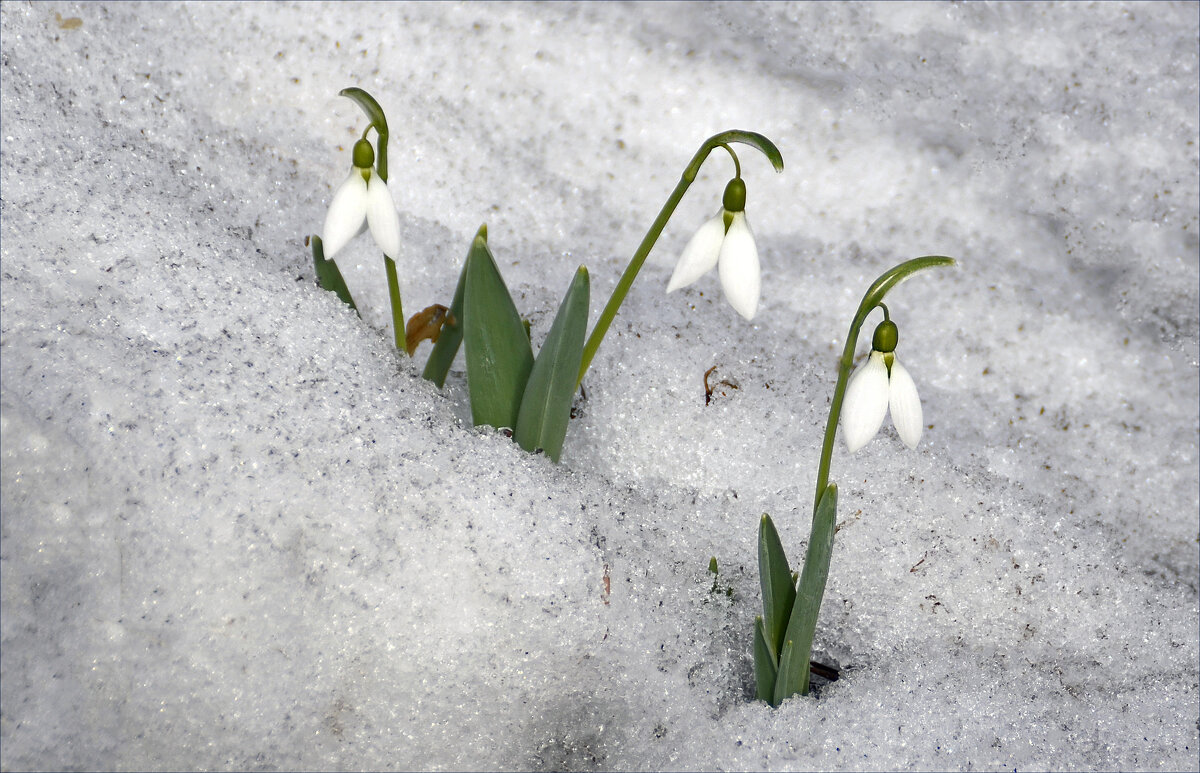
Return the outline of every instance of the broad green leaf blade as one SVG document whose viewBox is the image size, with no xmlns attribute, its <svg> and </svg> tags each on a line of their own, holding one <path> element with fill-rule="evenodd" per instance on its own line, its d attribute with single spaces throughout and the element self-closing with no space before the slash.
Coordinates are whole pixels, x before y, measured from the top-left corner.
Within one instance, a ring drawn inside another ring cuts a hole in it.
<svg viewBox="0 0 1200 773">
<path fill-rule="evenodd" d="M 438 341 L 434 344 L 422 376 L 433 382 L 441 389 L 463 339 L 463 302 L 467 268 L 470 262 L 472 252 L 477 249 L 477 244 L 481 239 L 486 245 L 487 229 L 486 224 L 481 226 L 469 250 L 460 273 L 450 310 L 450 316 L 442 328 Z"/>
<path fill-rule="evenodd" d="M 339 96 L 345 96 L 355 101 L 368 117 L 370 122 L 375 128 L 378 135 L 376 158 L 376 170 L 381 179 L 386 183 L 388 178 L 387 165 L 387 149 L 389 132 L 386 117 L 378 102 L 366 91 L 357 87 L 349 87 L 339 92 Z"/>
<path fill-rule="evenodd" d="M 774 692 L 777 679 L 777 660 L 765 634 L 763 618 L 759 615 L 755 620 L 754 652 L 754 662 L 756 682 L 756 697 L 771 704 L 774 699 Z"/>
<path fill-rule="evenodd" d="M 521 403 L 513 439 L 527 451 L 543 450 L 552 461 L 558 462 L 568 425 L 577 376 L 581 361 L 589 309 L 590 281 L 586 268 L 581 266 L 577 271 L 560 306 L 546 339 L 532 367 Z"/>
<path fill-rule="evenodd" d="M 806 695 L 808 691 L 812 643 L 828 574 L 836 524 L 837 494 L 836 484 L 829 484 L 817 507 L 805 561 L 785 637 L 786 647 L 793 647 L 790 656 L 794 662 L 785 663 L 782 655 L 779 669 L 781 677 L 786 670 L 789 682 L 777 686 L 776 695 L 783 689 L 785 698 L 796 693 Z"/>
<path fill-rule="evenodd" d="M 782 649 L 784 636 L 795 597 L 795 584 L 778 534 L 769 516 L 764 513 L 760 522 L 759 545 L 759 568 L 764 610 L 764 619 L 767 639 L 775 653 Z"/>
<path fill-rule="evenodd" d="M 533 354 L 524 326 L 485 240 L 477 235 L 467 262 L 463 302 L 463 332 L 466 349 L 467 379 L 474 425 L 486 424 L 499 428 L 515 428 L 522 396 L 533 364 Z"/>
<path fill-rule="evenodd" d="M 786 699 L 797 692 L 787 687 L 796 681 L 798 677 L 796 673 L 797 659 L 794 654 L 795 648 L 793 642 L 789 640 L 785 644 L 780 656 L 778 670 L 772 698 L 770 702 L 773 707 L 777 707 Z"/>
<path fill-rule="evenodd" d="M 325 290 L 335 292 L 342 301 L 358 312 L 356 305 L 335 262 L 324 258 L 322 239 L 314 234 L 310 241 L 312 247 L 315 272 L 320 286 Z"/>
</svg>

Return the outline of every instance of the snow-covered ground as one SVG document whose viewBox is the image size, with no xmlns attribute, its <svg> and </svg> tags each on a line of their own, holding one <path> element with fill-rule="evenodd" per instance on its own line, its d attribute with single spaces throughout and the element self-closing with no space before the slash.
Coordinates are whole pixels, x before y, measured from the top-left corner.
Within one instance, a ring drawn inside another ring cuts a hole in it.
<svg viewBox="0 0 1200 773">
<path fill-rule="evenodd" d="M 1199 366 L 1197 4 L 165 4 L 3 3 L 2 52 L 2 651 L 0 768 L 825 769 L 1194 768 L 1200 730 L 1198 654 Z M 338 90 L 356 84 L 377 96 L 391 120 L 390 177 L 404 233 L 399 265 L 408 311 L 448 300 L 472 235 L 486 221 L 492 248 L 538 345 L 577 264 L 592 271 L 592 319 L 699 143 L 725 128 L 761 131 L 779 144 L 788 168 L 778 176 L 753 149 L 740 152 L 764 272 L 762 306 L 752 325 L 725 304 L 715 273 L 670 297 L 663 294 L 678 249 L 718 204 L 733 165 L 715 152 L 664 233 L 590 371 L 560 466 L 470 424 L 461 360 L 443 392 L 418 377 L 429 344 L 413 363 L 391 347 L 380 256 L 365 235 L 338 257 L 364 311 L 362 320 L 314 285 L 305 236 L 317 231 L 366 119 Z M 774 710 L 751 700 L 757 521 L 770 512 L 795 563 L 803 554 L 819 447 L 845 329 L 866 285 L 890 265 L 927 253 L 957 256 L 959 267 L 922 273 L 888 296 L 902 358 L 921 390 L 928 429 L 914 452 L 889 428 L 858 454 L 834 453 L 841 522 L 815 647 L 818 660 L 842 666 L 842 680 Z M 702 376 L 731 381 L 706 406 Z"/>
</svg>

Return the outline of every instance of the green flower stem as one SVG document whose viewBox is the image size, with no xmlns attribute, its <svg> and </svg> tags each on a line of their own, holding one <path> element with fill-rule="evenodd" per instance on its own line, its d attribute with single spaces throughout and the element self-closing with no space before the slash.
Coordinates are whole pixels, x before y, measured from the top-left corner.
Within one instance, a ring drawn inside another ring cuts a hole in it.
<svg viewBox="0 0 1200 773">
<path fill-rule="evenodd" d="M 955 259 L 942 256 L 926 256 L 907 261 L 892 268 L 879 277 L 865 293 L 849 329 L 844 350 L 840 360 L 838 377 L 827 423 L 817 478 L 814 506 L 814 515 L 828 484 L 828 476 L 840 412 L 854 358 L 858 337 L 861 327 L 872 310 L 881 305 L 885 295 L 900 282 L 917 271 L 936 266 L 955 265 Z"/>
<path fill-rule="evenodd" d="M 395 261 L 386 255 L 384 257 L 388 283 L 395 342 L 397 348 L 407 353 L 407 349 L 405 341 L 405 323 Z"/>
<path fill-rule="evenodd" d="M 720 147 L 724 148 L 731 156 L 735 167 L 735 173 L 734 177 L 740 179 L 741 177 L 741 169 L 739 160 L 734 150 L 726 143 L 721 143 Z"/>
<path fill-rule="evenodd" d="M 581 383 L 603 339 L 647 257 L 683 196 L 696 177 L 703 163 L 714 148 L 727 145 L 731 142 L 740 142 L 756 148 L 768 157 L 777 172 L 781 172 L 784 166 L 782 157 L 775 145 L 764 136 L 756 133 L 737 130 L 730 130 L 711 137 L 701 146 L 685 170 L 679 182 L 660 211 L 619 280 L 586 342 L 576 386 Z"/>
</svg>

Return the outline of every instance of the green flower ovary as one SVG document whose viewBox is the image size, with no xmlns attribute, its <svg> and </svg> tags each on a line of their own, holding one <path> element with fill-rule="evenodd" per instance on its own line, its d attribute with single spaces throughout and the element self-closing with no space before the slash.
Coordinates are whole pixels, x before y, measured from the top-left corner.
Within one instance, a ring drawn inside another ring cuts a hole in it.
<svg viewBox="0 0 1200 773">
<path fill-rule="evenodd" d="M 727 185 L 723 195 L 723 207 L 726 212 L 735 213 L 744 211 L 746 202 L 746 187 L 743 180 L 739 177 L 731 180 Z"/>
<path fill-rule="evenodd" d="M 887 354 L 894 352 L 898 342 L 898 329 L 894 322 L 890 320 L 885 320 L 876 327 L 873 335 L 872 344 L 873 349 L 882 353 Z"/>
<path fill-rule="evenodd" d="M 375 155 L 372 145 L 365 139 L 360 139 L 354 144 L 352 155 L 352 162 L 355 167 L 361 169 L 368 170 L 374 165 Z"/>
</svg>

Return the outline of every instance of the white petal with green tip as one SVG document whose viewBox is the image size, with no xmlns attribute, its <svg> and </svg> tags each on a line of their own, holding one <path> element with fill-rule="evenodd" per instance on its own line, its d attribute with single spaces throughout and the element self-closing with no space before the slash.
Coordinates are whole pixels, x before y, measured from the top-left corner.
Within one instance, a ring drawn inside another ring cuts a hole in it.
<svg viewBox="0 0 1200 773">
<path fill-rule="evenodd" d="M 843 434 L 848 450 L 853 453 L 866 444 L 878 431 L 888 410 L 889 400 L 888 372 L 881 352 L 872 351 L 867 362 L 852 375 L 847 385 L 841 416 Z"/>
</svg>

